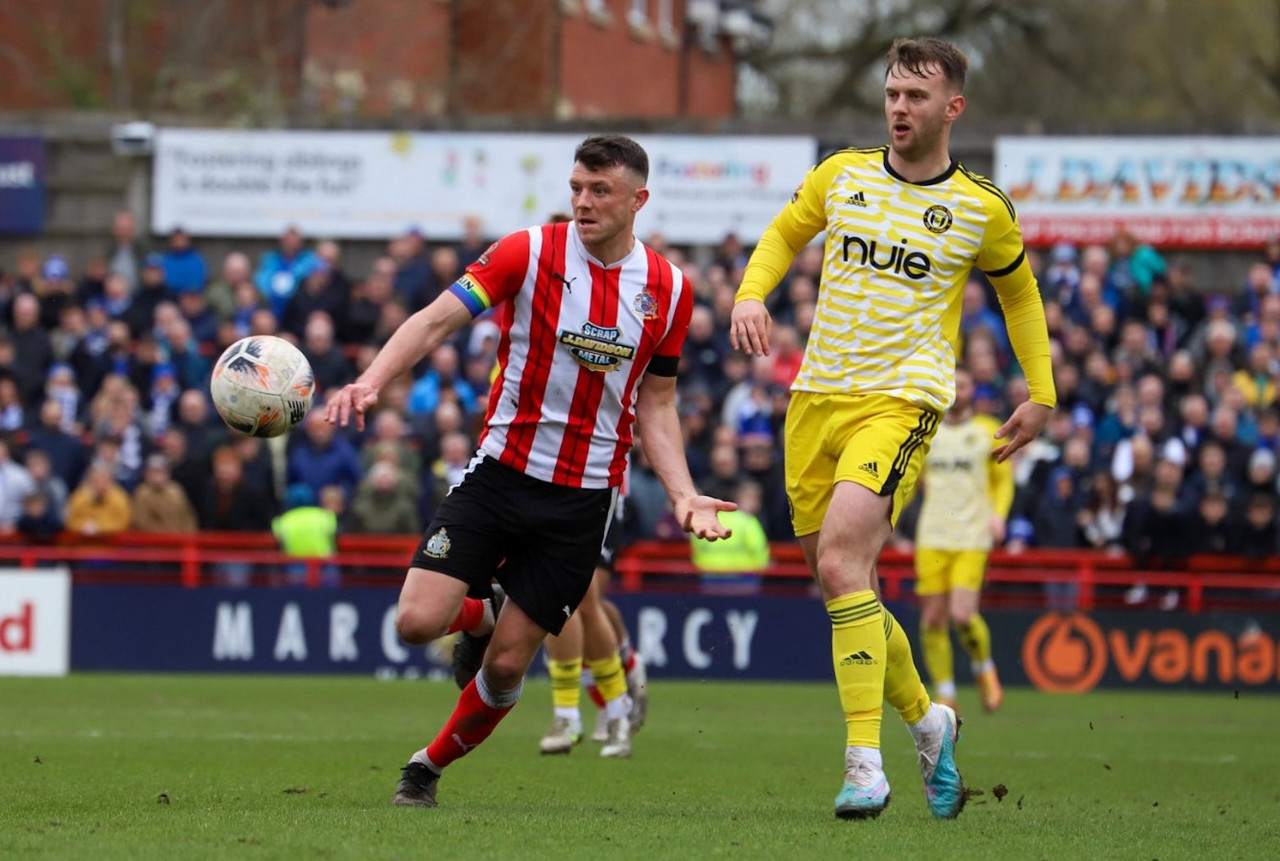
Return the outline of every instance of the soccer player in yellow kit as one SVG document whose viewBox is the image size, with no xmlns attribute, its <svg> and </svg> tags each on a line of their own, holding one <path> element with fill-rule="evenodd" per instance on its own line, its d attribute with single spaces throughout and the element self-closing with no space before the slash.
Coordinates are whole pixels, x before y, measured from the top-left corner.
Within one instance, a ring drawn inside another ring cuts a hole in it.
<svg viewBox="0 0 1280 861">
<path fill-rule="evenodd" d="M 979 594 L 992 541 L 1003 541 L 1006 521 L 1015 490 L 1011 464 L 991 457 L 990 441 L 999 423 L 989 416 L 975 414 L 973 405 L 974 383 L 968 369 L 958 368 L 955 377 L 955 399 L 940 425 L 924 460 L 924 494 L 917 530 L 915 560 L 925 666 L 934 686 L 935 700 L 953 707 L 957 701 L 949 623 L 954 626 L 970 659 L 983 708 L 990 712 L 1000 708 L 1002 691 L 992 657 L 990 630 L 978 612 Z"/>
<path fill-rule="evenodd" d="M 990 181 L 965 169 L 949 156 L 949 129 L 963 111 L 967 58 L 951 43 L 928 38 L 896 41 L 886 57 L 885 112 L 891 142 L 885 147 L 841 150 L 816 165 L 763 235 L 749 262 L 731 319 L 732 345 L 755 355 L 768 354 L 771 319 L 762 301 L 784 276 L 796 254 L 821 231 L 827 233 L 816 317 L 792 394 L 785 426 L 786 483 L 795 531 L 824 599 L 832 625 L 833 664 L 846 721 L 845 779 L 834 806 L 839 818 L 874 818 L 887 806 L 890 793 L 879 750 L 882 702 L 887 699 L 903 717 L 915 740 L 929 808 L 937 818 L 955 817 L 964 805 L 963 785 L 953 756 L 959 725 L 953 709 L 931 702 L 912 660 L 908 639 L 877 598 L 876 560 L 913 488 L 941 416 L 951 404 L 963 285 L 974 265 L 988 275 L 999 295 L 1012 345 L 1028 380 L 1030 400 L 1018 406 L 997 433 L 996 459 L 1003 461 L 1041 432 L 1055 402 L 1044 310 L 1011 203 Z"/>
</svg>

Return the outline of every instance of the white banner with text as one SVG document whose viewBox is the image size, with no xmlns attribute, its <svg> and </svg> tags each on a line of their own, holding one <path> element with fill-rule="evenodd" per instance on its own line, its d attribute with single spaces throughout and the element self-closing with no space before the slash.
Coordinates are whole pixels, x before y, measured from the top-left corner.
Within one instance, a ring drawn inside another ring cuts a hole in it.
<svg viewBox="0 0 1280 861">
<path fill-rule="evenodd" d="M 1280 137 L 1003 137 L 996 139 L 994 180 L 1014 201 L 1027 245 L 1042 246 L 1062 242 L 1077 244 L 1108 242 L 1120 228 L 1132 232 L 1139 241 L 1160 247 L 1217 249 L 1256 248 L 1280 233 Z"/>
<path fill-rule="evenodd" d="M 51 569 L 0 569 L 0 676 L 65 676 L 69 666 L 71 578 L 66 568 Z"/>
<path fill-rule="evenodd" d="M 569 211 L 568 179 L 582 134 L 414 133 L 205 130 L 165 128 L 157 133 L 153 181 L 153 231 L 164 234 L 179 226 L 193 235 L 274 237 L 293 224 L 310 237 L 384 239 L 417 227 L 430 239 L 457 239 L 465 216 L 478 215 L 492 238 L 544 221 L 551 213 Z M 713 243 L 732 232 L 753 244 L 815 161 L 818 144 L 810 137 L 636 135 L 649 154 L 651 198 L 637 218 L 637 231 L 642 238 L 655 231 L 678 243 Z"/>
</svg>

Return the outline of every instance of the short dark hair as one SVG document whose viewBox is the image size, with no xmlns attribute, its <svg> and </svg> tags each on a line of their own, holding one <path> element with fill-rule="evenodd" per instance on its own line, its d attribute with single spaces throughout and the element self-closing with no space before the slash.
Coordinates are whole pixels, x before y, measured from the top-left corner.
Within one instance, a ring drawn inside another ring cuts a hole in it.
<svg viewBox="0 0 1280 861">
<path fill-rule="evenodd" d="M 647 181 L 649 169 L 649 161 L 645 150 L 634 140 L 623 135 L 611 134 L 588 137 L 577 147 L 574 157 L 576 162 L 593 171 L 621 165 L 634 171 Z"/>
<path fill-rule="evenodd" d="M 900 38 L 894 41 L 886 56 L 886 75 L 898 65 L 919 77 L 926 77 L 926 67 L 933 65 L 941 70 L 945 79 L 959 90 L 963 90 L 969 61 L 964 53 L 954 44 L 934 37 Z"/>
</svg>

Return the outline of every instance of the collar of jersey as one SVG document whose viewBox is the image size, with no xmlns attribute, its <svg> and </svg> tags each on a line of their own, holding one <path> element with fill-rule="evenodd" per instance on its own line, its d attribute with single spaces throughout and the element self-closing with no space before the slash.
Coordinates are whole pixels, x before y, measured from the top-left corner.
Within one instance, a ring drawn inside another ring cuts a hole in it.
<svg viewBox="0 0 1280 861">
<path fill-rule="evenodd" d="M 920 186 L 930 186 L 944 182 L 954 174 L 959 167 L 958 161 L 953 157 L 947 169 L 937 176 L 923 181 L 914 182 L 903 177 L 891 167 L 888 157 L 891 148 L 886 147 L 884 151 L 883 162 L 884 169 L 893 177 L 903 183 Z"/>
<path fill-rule="evenodd" d="M 570 222 L 568 231 L 574 244 L 590 262 L 606 270 L 620 267 L 633 257 L 642 246 L 641 240 L 633 234 L 633 244 L 631 250 L 622 258 L 611 264 L 604 264 L 587 250 L 577 231 L 575 223 Z"/>
</svg>

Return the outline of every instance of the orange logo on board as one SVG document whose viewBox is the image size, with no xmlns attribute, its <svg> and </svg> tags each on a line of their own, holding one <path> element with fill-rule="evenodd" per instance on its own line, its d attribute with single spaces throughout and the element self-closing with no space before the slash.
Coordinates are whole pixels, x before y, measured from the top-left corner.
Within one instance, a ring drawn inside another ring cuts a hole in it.
<svg viewBox="0 0 1280 861">
<path fill-rule="evenodd" d="M 1072 615 L 1048 614 L 1035 621 L 1023 639 L 1022 658 L 1025 672 L 1034 685 L 1044 691 L 1078 693 L 1090 690 L 1100 681 L 1107 667 L 1107 646 L 1105 636 L 1097 624 L 1085 615 L 1077 613 Z"/>
</svg>

